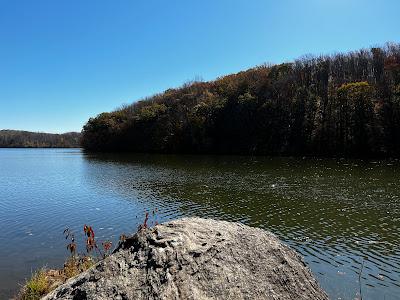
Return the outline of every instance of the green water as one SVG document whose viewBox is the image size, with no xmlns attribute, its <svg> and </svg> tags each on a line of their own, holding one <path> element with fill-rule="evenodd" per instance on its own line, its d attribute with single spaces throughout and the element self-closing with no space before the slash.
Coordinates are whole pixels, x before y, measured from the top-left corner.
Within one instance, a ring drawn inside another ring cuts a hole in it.
<svg viewBox="0 0 400 300">
<path fill-rule="evenodd" d="M 141 220 L 145 211 L 159 209 L 156 218 L 158 222 L 183 216 L 210 217 L 240 222 L 270 230 L 303 255 L 307 264 L 332 299 L 354 299 L 359 289 L 358 275 L 362 264 L 361 287 L 364 299 L 400 299 L 400 162 L 396 160 L 377 161 L 219 156 L 126 155 L 87 155 L 78 150 L 20 150 L 0 149 L 0 217 L 1 237 L 8 244 L 0 249 L 0 293 L 8 296 L 15 290 L 16 284 L 28 276 L 32 269 L 41 265 L 60 266 L 66 254 L 62 231 L 65 226 L 80 228 L 85 223 L 91 223 L 104 238 L 115 239 L 122 232 L 133 232 Z"/>
</svg>

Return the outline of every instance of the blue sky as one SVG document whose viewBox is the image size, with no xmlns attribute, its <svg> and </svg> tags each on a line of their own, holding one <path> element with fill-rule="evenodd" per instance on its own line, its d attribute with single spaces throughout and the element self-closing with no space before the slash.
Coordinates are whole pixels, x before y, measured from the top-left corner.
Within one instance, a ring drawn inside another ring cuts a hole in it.
<svg viewBox="0 0 400 300">
<path fill-rule="evenodd" d="M 25 0 L 0 0 L 0 128 L 53 132 L 79 131 L 88 118 L 169 88 L 179 86 L 184 82 L 199 76 L 206 80 L 245 69 L 266 62 L 278 63 L 292 60 L 306 54 L 327 54 L 383 44 L 388 41 L 400 42 L 400 1 L 368 0 L 203 0 L 199 1 L 179 0 L 115 0 L 111 1 L 91 0 Z"/>
</svg>

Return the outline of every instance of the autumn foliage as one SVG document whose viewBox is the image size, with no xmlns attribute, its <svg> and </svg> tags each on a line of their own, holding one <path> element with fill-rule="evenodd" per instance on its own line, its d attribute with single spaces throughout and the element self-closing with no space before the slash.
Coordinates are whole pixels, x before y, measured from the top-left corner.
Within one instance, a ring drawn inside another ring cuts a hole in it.
<svg viewBox="0 0 400 300">
<path fill-rule="evenodd" d="M 354 52 L 329 56 L 307 57 L 288 63 L 277 65 L 265 65 L 207 82 L 196 81 L 120 108 L 113 112 L 101 114 L 89 120 L 83 129 L 82 145 L 88 151 L 120 151 L 174 153 L 201 153 L 344 156 L 398 156 L 400 152 L 400 44 L 388 44 L 380 48 L 364 49 Z"/>
</svg>

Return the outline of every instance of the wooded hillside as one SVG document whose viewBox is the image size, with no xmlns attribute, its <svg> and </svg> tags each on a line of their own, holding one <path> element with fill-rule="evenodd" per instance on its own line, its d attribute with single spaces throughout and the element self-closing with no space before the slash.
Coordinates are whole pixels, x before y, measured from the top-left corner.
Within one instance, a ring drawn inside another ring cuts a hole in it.
<svg viewBox="0 0 400 300">
<path fill-rule="evenodd" d="M 80 147 L 80 133 L 73 132 L 61 134 L 51 134 L 47 133 L 33 132 L 14 130 L 0 130 L 0 147 L 7 148 L 21 147 L 24 148 L 37 148 L 41 147 L 46 148 L 63 148 Z"/>
<path fill-rule="evenodd" d="M 260 66 L 235 74 L 226 76 L 210 82 L 191 82 L 179 88 L 172 89 L 109 113 L 103 113 L 89 120 L 83 130 L 82 144 L 89 151 L 128 151 L 178 153 L 210 153 L 243 154 L 347 156 L 399 156 L 400 150 L 400 44 L 388 44 L 383 47 L 359 50 L 345 54 L 302 58 L 290 63 Z"/>
</svg>

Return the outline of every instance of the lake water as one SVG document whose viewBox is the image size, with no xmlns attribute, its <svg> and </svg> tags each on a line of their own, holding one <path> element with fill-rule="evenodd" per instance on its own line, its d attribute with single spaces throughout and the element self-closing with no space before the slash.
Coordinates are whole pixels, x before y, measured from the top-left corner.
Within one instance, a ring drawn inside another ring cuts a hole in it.
<svg viewBox="0 0 400 300">
<path fill-rule="evenodd" d="M 132 233 L 143 220 L 146 211 L 158 210 L 152 220 L 160 222 L 183 216 L 210 217 L 240 222 L 272 231 L 304 256 L 306 262 L 332 299 L 354 299 L 359 289 L 358 278 L 362 264 L 361 283 L 363 299 L 400 299 L 400 162 L 396 160 L 373 161 L 349 160 L 219 156 L 126 155 L 102 155 L 84 154 L 80 149 L 0 149 L 0 298 L 8 299 L 32 272 L 41 266 L 60 267 L 68 254 L 62 231 L 67 227 L 72 228 L 80 239 L 83 224 L 91 224 L 100 238 L 113 240 L 115 245 L 120 233 Z"/>
</svg>

